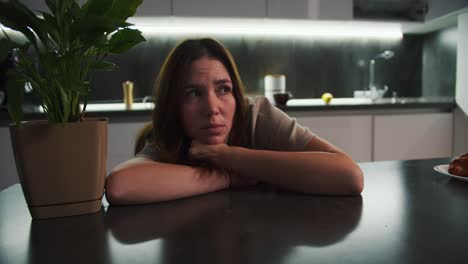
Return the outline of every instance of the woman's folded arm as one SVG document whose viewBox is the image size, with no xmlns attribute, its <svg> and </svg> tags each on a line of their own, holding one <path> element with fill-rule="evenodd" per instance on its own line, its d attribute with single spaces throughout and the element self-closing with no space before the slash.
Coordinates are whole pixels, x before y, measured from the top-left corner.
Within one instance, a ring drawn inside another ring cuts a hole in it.
<svg viewBox="0 0 468 264">
<path fill-rule="evenodd" d="M 229 187 L 229 175 L 225 171 L 192 166 L 172 164 L 157 162 L 146 158 L 138 157 L 121 164 L 114 169 L 107 178 L 106 183 L 106 197 L 110 204 L 132 204 L 147 203 L 177 199 L 201 194 L 221 190 Z"/>
</svg>

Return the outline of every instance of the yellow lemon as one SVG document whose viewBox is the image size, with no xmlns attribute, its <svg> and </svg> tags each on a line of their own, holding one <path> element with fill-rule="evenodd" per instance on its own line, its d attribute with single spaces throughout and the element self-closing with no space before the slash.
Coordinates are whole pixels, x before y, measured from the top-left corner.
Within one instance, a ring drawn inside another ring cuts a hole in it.
<svg viewBox="0 0 468 264">
<path fill-rule="evenodd" d="M 333 99 L 333 95 L 330 93 L 324 93 L 323 95 L 322 93 L 321 99 L 327 104 Z"/>
</svg>

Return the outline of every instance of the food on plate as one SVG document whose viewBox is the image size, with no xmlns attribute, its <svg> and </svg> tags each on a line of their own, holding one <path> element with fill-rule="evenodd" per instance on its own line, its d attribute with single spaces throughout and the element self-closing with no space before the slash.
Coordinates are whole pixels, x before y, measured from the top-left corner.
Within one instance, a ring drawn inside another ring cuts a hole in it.
<svg viewBox="0 0 468 264">
<path fill-rule="evenodd" d="M 468 153 L 465 153 L 461 155 L 452 160 L 449 165 L 448 172 L 451 174 L 464 177 L 468 177 Z"/>
</svg>

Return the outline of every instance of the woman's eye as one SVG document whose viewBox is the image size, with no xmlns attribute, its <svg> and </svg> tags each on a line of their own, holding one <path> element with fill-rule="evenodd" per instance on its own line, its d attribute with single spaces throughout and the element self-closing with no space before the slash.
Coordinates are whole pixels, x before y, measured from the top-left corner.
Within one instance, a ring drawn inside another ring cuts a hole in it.
<svg viewBox="0 0 468 264">
<path fill-rule="evenodd" d="M 190 90 L 186 92 L 186 96 L 189 97 L 197 97 L 201 95 L 201 94 L 198 90 L 194 89 L 192 90 Z"/>
<path fill-rule="evenodd" d="M 219 92 L 222 94 L 229 94 L 231 92 L 231 88 L 227 86 L 222 86 L 219 88 Z"/>
</svg>

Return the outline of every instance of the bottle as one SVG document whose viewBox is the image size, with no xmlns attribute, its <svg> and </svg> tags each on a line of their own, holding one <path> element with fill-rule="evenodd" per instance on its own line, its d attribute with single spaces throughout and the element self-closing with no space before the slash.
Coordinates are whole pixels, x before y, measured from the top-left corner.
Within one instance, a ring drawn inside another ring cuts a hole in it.
<svg viewBox="0 0 468 264">
<path fill-rule="evenodd" d="M 396 103 L 397 101 L 397 93 L 398 92 L 394 91 L 392 93 L 392 103 Z"/>
<path fill-rule="evenodd" d="M 133 99 L 133 82 L 129 81 L 125 81 L 122 85 L 123 89 L 124 101 L 125 107 L 127 110 L 131 110 L 132 109 Z"/>
</svg>

